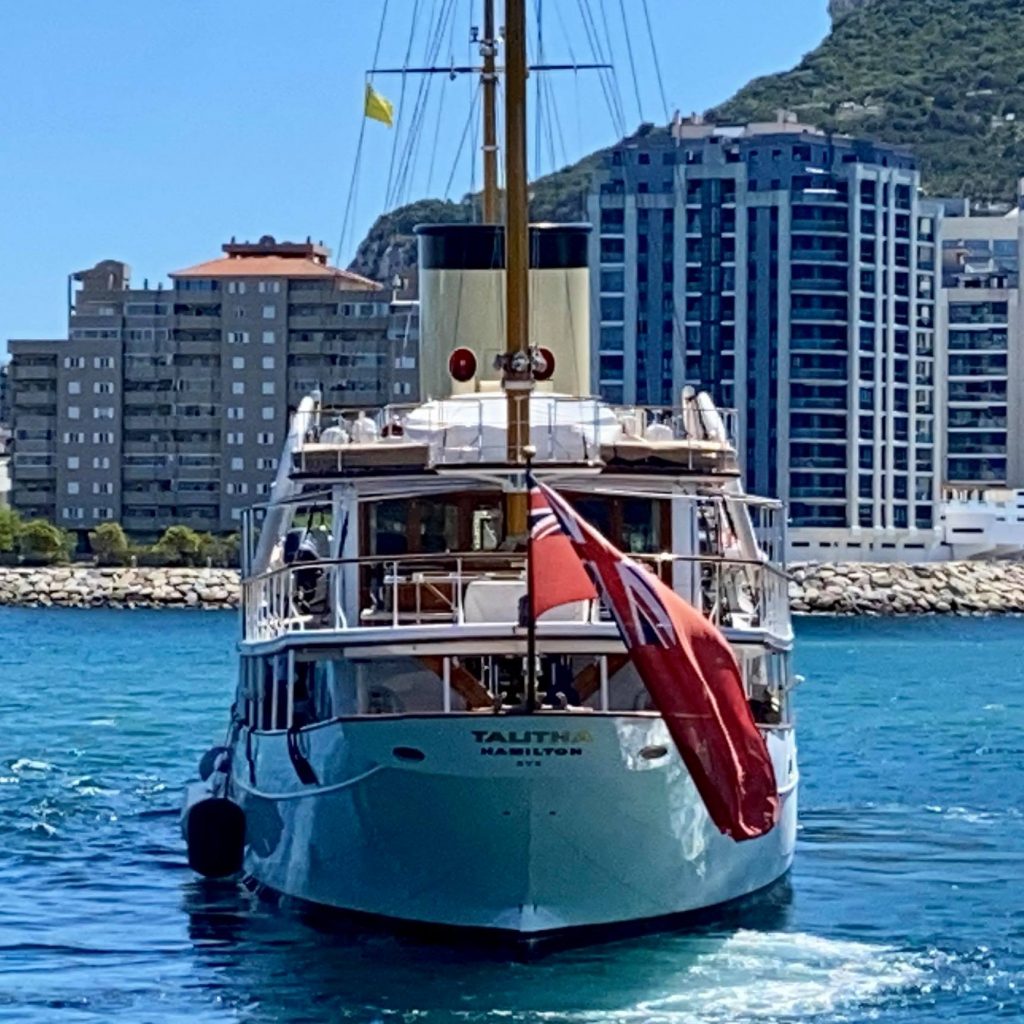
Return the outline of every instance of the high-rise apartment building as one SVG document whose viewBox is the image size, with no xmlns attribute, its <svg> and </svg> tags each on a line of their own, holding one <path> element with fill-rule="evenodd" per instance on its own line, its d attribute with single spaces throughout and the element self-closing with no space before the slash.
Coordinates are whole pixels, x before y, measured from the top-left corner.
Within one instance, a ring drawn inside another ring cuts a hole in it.
<svg viewBox="0 0 1024 1024">
<path fill-rule="evenodd" d="M 0 366 L 0 441 L 6 439 L 10 423 L 9 388 L 9 367 L 6 363 Z"/>
<path fill-rule="evenodd" d="M 1021 261 L 1020 217 L 1015 214 L 1007 217 L 970 216 L 945 218 L 942 228 L 942 269 L 943 283 L 941 316 L 946 368 L 943 398 L 944 440 L 942 483 L 958 488 L 1024 487 L 1024 331 L 1019 308 Z"/>
<path fill-rule="evenodd" d="M 919 173 L 906 151 L 782 122 L 739 126 L 677 123 L 670 132 L 637 138 L 607 154 L 591 195 L 594 359 L 593 377 L 608 400 L 674 406 L 685 384 L 708 390 L 720 404 L 738 409 L 740 452 L 749 489 L 789 502 L 793 547 L 864 547 L 926 544 L 931 537 L 938 491 L 935 451 L 935 306 L 939 280 L 936 240 L 941 208 L 918 199 Z"/>
<path fill-rule="evenodd" d="M 75 276 L 67 340 L 10 342 L 14 446 L 12 503 L 26 515 L 40 515 L 68 528 L 88 528 L 103 520 L 118 520 L 131 533 L 147 536 L 179 523 L 207 531 L 235 528 L 242 508 L 267 497 L 291 411 L 305 394 L 319 388 L 328 406 L 358 408 L 414 400 L 418 383 L 416 306 L 376 283 L 328 265 L 328 250 L 313 243 L 280 243 L 267 236 L 256 243 L 227 243 L 223 257 L 172 273 L 170 288 L 132 288 L 126 264 L 108 260 Z"/>
</svg>

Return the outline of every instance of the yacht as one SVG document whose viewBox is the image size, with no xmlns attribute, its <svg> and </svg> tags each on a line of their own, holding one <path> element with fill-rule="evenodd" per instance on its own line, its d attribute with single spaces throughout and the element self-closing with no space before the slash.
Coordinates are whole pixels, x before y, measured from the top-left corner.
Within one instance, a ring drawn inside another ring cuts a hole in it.
<svg viewBox="0 0 1024 1024">
<path fill-rule="evenodd" d="M 739 899 L 773 884 L 790 869 L 796 838 L 798 769 L 792 706 L 792 632 L 784 568 L 785 516 L 779 503 L 744 494 L 734 442 L 735 416 L 687 388 L 674 408 L 618 407 L 593 397 L 590 378 L 589 226 L 526 224 L 524 139 L 507 138 L 507 223 L 420 227 L 421 403 L 373 410 L 330 409 L 318 392 L 305 397 L 293 416 L 269 502 L 243 521 L 243 578 L 238 683 L 226 742 L 205 757 L 183 815 L 191 865 L 206 875 L 242 872 L 253 886 L 309 904 L 412 924 L 477 930 L 530 943 L 564 933 L 642 926 Z M 734 655 L 740 701 L 772 778 L 774 812 L 768 827 L 739 841 L 714 820 L 666 714 L 656 706 L 606 596 L 598 592 L 524 617 L 532 579 L 556 570 L 534 556 L 527 523 L 529 491 L 542 484 L 645 575 L 688 603 Z M 522 104 L 526 71 L 521 2 L 510 1 L 505 15 L 509 104 Z"/>
</svg>

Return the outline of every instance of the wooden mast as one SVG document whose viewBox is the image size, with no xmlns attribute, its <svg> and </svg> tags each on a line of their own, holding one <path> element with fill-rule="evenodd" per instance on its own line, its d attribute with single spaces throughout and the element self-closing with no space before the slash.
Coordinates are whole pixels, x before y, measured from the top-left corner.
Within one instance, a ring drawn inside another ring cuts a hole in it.
<svg viewBox="0 0 1024 1024">
<path fill-rule="evenodd" d="M 497 84 L 496 56 L 497 44 L 495 21 L 495 0 L 484 0 L 483 38 L 480 43 L 480 51 L 483 61 L 483 66 L 481 78 L 483 95 L 483 201 L 482 218 L 484 223 L 493 224 L 499 221 L 499 212 L 497 122 L 496 114 Z"/>
<path fill-rule="evenodd" d="M 526 99 L 527 70 L 525 0 L 505 0 L 505 99 L 506 223 L 505 227 L 506 271 L 506 349 L 502 381 L 507 398 L 507 456 L 510 463 L 525 465 L 525 448 L 530 442 L 529 410 L 530 396 L 534 383 L 529 346 L 529 236 L 527 180 L 527 132 Z M 508 492 L 506 507 L 506 537 L 524 537 L 527 531 L 527 493 L 525 489 Z"/>
</svg>

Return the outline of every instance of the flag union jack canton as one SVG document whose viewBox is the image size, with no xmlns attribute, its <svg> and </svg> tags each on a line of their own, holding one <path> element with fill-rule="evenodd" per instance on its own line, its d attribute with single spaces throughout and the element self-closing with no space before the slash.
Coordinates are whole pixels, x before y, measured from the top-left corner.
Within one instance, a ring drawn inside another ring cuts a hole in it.
<svg viewBox="0 0 1024 1024">
<path fill-rule="evenodd" d="M 714 625 L 650 572 L 615 548 L 552 489 L 534 479 L 531 483 L 531 579 L 534 614 L 569 601 L 599 595 L 615 619 L 633 664 L 662 716 L 715 826 L 738 842 L 766 834 L 775 825 L 779 804 L 774 772 L 764 738 L 758 730 L 745 695 L 741 673 L 727 640 Z M 576 563 L 574 572 L 566 552 Z"/>
</svg>

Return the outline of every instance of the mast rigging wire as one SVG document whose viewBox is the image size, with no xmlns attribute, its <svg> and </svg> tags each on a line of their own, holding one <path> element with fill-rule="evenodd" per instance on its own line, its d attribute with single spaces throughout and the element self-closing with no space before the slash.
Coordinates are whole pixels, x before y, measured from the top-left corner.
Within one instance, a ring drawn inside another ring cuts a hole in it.
<svg viewBox="0 0 1024 1024">
<path fill-rule="evenodd" d="M 643 108 L 630 30 L 625 9 L 625 0 L 619 0 L 619 8 L 624 30 L 624 35 L 636 103 L 640 121 L 644 122 Z"/>
<path fill-rule="evenodd" d="M 386 201 L 385 206 L 390 205 L 389 199 L 391 194 L 396 160 L 404 120 L 405 108 L 405 96 L 407 84 L 407 73 L 403 70 L 401 80 L 397 118 L 395 122 L 387 180 L 385 191 Z M 414 0 L 414 5 L 410 21 L 410 31 L 402 68 L 408 67 L 410 63 L 417 25 L 417 16 L 421 0 Z"/>
<path fill-rule="evenodd" d="M 351 216 L 354 208 L 355 198 L 358 192 L 358 181 L 367 119 L 364 115 L 360 120 L 360 129 L 354 158 L 349 190 L 345 208 L 336 258 L 340 264 L 347 239 Z M 373 66 L 377 66 L 388 12 L 389 0 L 384 0 L 380 17 L 374 51 Z M 366 77 L 367 84 L 372 83 L 372 75 Z"/>
<path fill-rule="evenodd" d="M 642 0 L 645 21 L 658 85 L 666 124 L 670 122 L 670 115 L 668 101 L 661 70 L 660 61 L 653 31 L 649 9 L 648 0 Z"/>
</svg>

